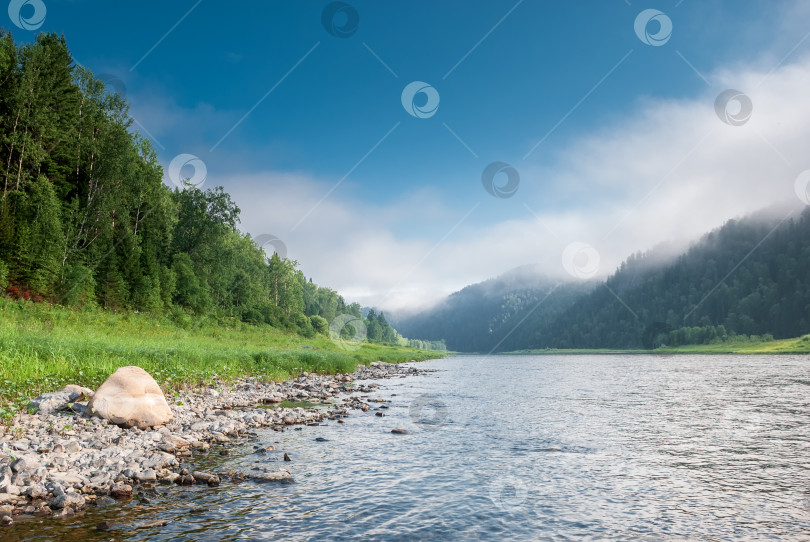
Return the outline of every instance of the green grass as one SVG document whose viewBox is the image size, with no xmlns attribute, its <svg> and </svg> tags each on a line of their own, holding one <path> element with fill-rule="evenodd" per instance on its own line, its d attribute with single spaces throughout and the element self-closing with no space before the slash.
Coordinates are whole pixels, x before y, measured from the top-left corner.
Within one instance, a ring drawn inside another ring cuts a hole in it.
<svg viewBox="0 0 810 542">
<path fill-rule="evenodd" d="M 210 319 L 196 319 L 188 329 L 177 325 L 168 319 L 145 314 L 112 312 L 99 309 L 79 310 L 0 298 L 0 418 L 7 418 L 40 392 L 57 390 L 69 382 L 94 389 L 120 366 L 137 365 L 148 371 L 165 390 L 174 390 L 249 376 L 269 381 L 286 380 L 304 371 L 322 373 L 351 372 L 359 365 L 375 361 L 398 362 L 441 357 L 444 353 L 401 347 L 367 344 L 354 351 L 344 350 L 323 335 L 309 339 L 267 326 L 253 326 L 236 321 L 220 322 Z"/>
<path fill-rule="evenodd" d="M 724 343 L 704 345 L 688 345 L 674 348 L 664 347 L 657 349 L 656 352 L 673 353 L 724 353 L 747 354 L 810 354 L 810 335 L 805 335 L 801 337 L 758 342 L 748 341 L 728 341 Z"/>
<path fill-rule="evenodd" d="M 661 347 L 654 350 L 628 350 L 606 349 L 558 349 L 524 350 L 509 353 L 514 354 L 646 354 L 650 353 L 661 354 L 810 354 L 810 335 L 805 335 L 797 338 L 781 339 L 769 341 L 731 340 L 722 343 L 703 345 L 687 345 L 675 347 Z"/>
</svg>

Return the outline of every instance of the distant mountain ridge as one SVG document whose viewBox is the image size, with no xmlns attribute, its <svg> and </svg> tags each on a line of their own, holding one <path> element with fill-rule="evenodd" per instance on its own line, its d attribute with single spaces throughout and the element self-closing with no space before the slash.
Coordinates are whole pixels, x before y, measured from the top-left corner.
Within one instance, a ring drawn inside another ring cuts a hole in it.
<svg viewBox="0 0 810 542">
<path fill-rule="evenodd" d="M 416 315 L 394 320 L 395 327 L 404 335 L 429 340 L 445 339 L 448 350 L 488 352 L 494 348 L 501 350 L 504 345 L 512 345 L 511 337 L 515 323 L 528 314 L 551 317 L 559 314 L 583 294 L 594 287 L 594 283 L 571 283 L 565 284 L 537 273 L 533 266 L 524 266 L 512 270 L 498 277 L 468 286 L 452 294 L 433 308 Z"/>
<path fill-rule="evenodd" d="M 677 257 L 664 259 L 660 250 L 631 255 L 606 281 L 560 283 L 540 275 L 531 266 L 519 267 L 501 276 L 461 289 L 427 312 L 396 320 L 396 328 L 407 336 L 434 340 L 445 339 L 450 350 L 482 352 L 546 348 L 638 348 L 669 344 L 698 344 L 720 341 L 732 335 L 771 335 L 779 339 L 810 333 L 810 207 L 786 219 L 762 214 L 731 221 L 706 235 Z"/>
</svg>

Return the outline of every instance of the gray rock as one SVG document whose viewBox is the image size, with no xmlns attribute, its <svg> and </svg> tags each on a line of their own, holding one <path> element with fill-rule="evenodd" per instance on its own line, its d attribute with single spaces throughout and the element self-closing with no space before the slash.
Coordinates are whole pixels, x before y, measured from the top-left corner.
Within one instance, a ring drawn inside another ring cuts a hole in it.
<svg viewBox="0 0 810 542">
<path fill-rule="evenodd" d="M 99 489 L 106 488 L 111 484 L 111 479 L 109 475 L 104 473 L 99 473 L 91 478 L 88 483 L 89 488 Z"/>
<path fill-rule="evenodd" d="M 0 493 L 0 505 L 3 505 L 11 503 L 16 504 L 19 499 L 18 495 L 14 495 L 7 493 Z"/>
<path fill-rule="evenodd" d="M 85 477 L 75 472 L 52 472 L 50 476 L 51 479 L 65 486 L 74 487 L 79 487 L 84 485 L 86 481 Z"/>
<path fill-rule="evenodd" d="M 195 485 L 195 478 L 190 474 L 185 474 L 179 476 L 176 480 L 177 484 L 184 486 Z"/>
<path fill-rule="evenodd" d="M 40 467 L 29 473 L 30 480 L 34 482 L 39 482 L 47 478 L 48 474 L 48 470 L 44 467 Z"/>
<path fill-rule="evenodd" d="M 114 484 L 110 490 L 110 496 L 116 498 L 123 498 L 131 496 L 132 492 L 132 487 L 127 484 L 116 483 L 118 484 Z"/>
<path fill-rule="evenodd" d="M 199 483 L 205 483 L 211 486 L 215 486 L 219 485 L 220 481 L 219 477 L 215 474 L 195 471 L 192 475 L 195 480 Z"/>
<path fill-rule="evenodd" d="M 81 451 L 82 447 L 81 446 L 77 441 L 73 440 L 70 440 L 65 447 L 65 451 L 68 453 L 75 453 Z"/>
<path fill-rule="evenodd" d="M 169 466 L 177 465 L 177 459 L 173 455 L 163 452 L 156 452 L 151 454 L 147 460 L 143 462 L 144 468 L 160 469 Z"/>
<path fill-rule="evenodd" d="M 20 489 L 17 485 L 12 482 L 10 478 L 3 478 L 0 482 L 0 494 L 7 494 L 16 496 L 20 494 Z"/>
<path fill-rule="evenodd" d="M 70 507 L 74 509 L 82 509 L 85 505 L 85 501 L 82 495 L 75 493 L 66 493 L 54 498 L 50 504 L 50 507 L 54 509 L 63 509 L 67 507 Z"/>
<path fill-rule="evenodd" d="M 170 473 L 162 478 L 160 482 L 171 484 L 175 483 L 180 476 L 178 473 Z"/>
<path fill-rule="evenodd" d="M 251 479 L 255 481 L 260 483 L 273 482 L 278 482 L 285 483 L 292 482 L 292 476 L 288 471 L 284 470 L 280 470 L 276 472 L 263 473 L 251 475 Z"/>
<path fill-rule="evenodd" d="M 142 482 L 152 481 L 156 481 L 157 477 L 155 471 L 152 469 L 147 469 L 135 474 L 134 478 L 139 481 Z"/>
<path fill-rule="evenodd" d="M 11 464 L 11 468 L 13 472 L 18 473 L 30 471 L 34 470 L 40 467 L 41 465 L 37 458 L 37 456 L 28 454 L 30 455 L 25 455 L 16 460 Z"/>
<path fill-rule="evenodd" d="M 47 491 L 44 485 L 37 483 L 27 487 L 23 493 L 25 495 L 32 499 L 40 498 L 46 496 L 48 492 Z"/>
<path fill-rule="evenodd" d="M 68 384 L 60 391 L 65 392 L 72 392 L 77 394 L 77 399 L 81 400 L 85 398 L 91 398 L 94 392 L 88 388 L 80 386 L 73 384 Z"/>
<path fill-rule="evenodd" d="M 67 407 L 67 404 L 73 402 L 80 397 L 80 394 L 73 391 L 65 390 L 54 392 L 46 393 L 39 396 L 32 400 L 27 407 L 30 412 L 35 412 L 41 414 L 51 414 Z"/>
</svg>

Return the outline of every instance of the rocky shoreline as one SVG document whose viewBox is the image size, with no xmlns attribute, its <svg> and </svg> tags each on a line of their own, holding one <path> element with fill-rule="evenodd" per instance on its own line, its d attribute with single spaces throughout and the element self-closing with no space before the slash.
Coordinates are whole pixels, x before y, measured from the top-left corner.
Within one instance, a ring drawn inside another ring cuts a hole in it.
<svg viewBox="0 0 810 542">
<path fill-rule="evenodd" d="M 287 470 L 247 474 L 236 472 L 198 472 L 185 467 L 193 453 L 205 453 L 212 445 L 225 444 L 252 437 L 251 429 L 267 427 L 280 431 L 289 426 L 306 424 L 315 425 L 327 419 L 339 422 L 354 409 L 367 411 L 373 408 L 366 394 L 372 392 L 379 383 L 358 384 L 354 381 L 390 378 L 394 376 L 421 374 L 424 370 L 376 361 L 349 374 L 327 375 L 304 373 L 296 379 L 280 383 L 264 383 L 250 378 L 219 386 L 174 394 L 167 398 L 173 415 L 172 421 L 160 427 L 145 429 L 116 425 L 90 414 L 87 408 L 90 390 L 72 386 L 34 401 L 30 410 L 38 412 L 19 414 L 12 425 L 0 427 L 0 527 L 9 527 L 20 516 L 70 516 L 102 500 L 130 498 L 137 487 L 149 488 L 157 484 L 218 486 L 222 478 L 251 479 L 257 482 L 292 483 L 292 474 Z M 279 406 L 283 401 L 325 404 L 319 408 L 286 408 Z"/>
</svg>

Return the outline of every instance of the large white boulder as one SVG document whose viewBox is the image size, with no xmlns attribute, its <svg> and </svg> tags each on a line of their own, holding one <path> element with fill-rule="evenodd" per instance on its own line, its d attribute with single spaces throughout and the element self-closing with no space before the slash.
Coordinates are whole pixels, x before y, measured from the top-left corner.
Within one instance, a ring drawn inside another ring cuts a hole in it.
<svg viewBox="0 0 810 542">
<path fill-rule="evenodd" d="M 160 426 L 172 420 L 172 413 L 161 389 L 153 378 L 142 368 L 135 366 L 126 366 L 120 368 L 107 379 L 97 390 L 88 404 L 88 410 L 95 415 L 118 425 L 135 426 L 142 428 Z"/>
</svg>

